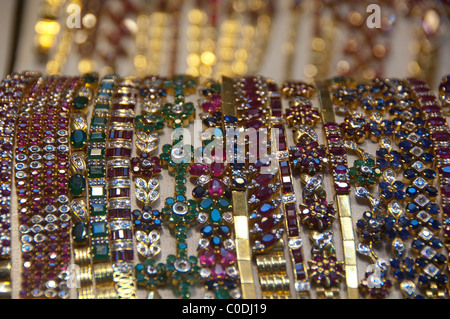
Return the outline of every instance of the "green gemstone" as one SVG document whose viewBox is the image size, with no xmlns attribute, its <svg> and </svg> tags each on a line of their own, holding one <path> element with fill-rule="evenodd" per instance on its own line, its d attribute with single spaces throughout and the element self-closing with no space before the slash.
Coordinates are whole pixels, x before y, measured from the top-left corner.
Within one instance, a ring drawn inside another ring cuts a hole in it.
<svg viewBox="0 0 450 319">
<path fill-rule="evenodd" d="M 367 180 L 367 182 L 371 185 L 375 185 L 377 183 L 377 179 L 374 177 L 369 177 Z"/>
<path fill-rule="evenodd" d="M 175 192 L 178 194 L 185 194 L 187 190 L 187 187 L 183 185 L 176 185 L 175 188 Z"/>
<path fill-rule="evenodd" d="M 220 93 L 221 89 L 221 85 L 219 84 L 214 84 L 210 86 L 212 87 L 211 88 L 214 92 L 219 93 Z"/>
<path fill-rule="evenodd" d="M 141 283 L 145 282 L 145 276 L 141 274 L 138 274 L 136 277 L 137 282 L 140 283 Z"/>
<path fill-rule="evenodd" d="M 82 243 L 86 241 L 89 237 L 88 236 L 89 233 L 88 228 L 85 223 L 81 222 L 77 222 L 72 229 L 73 240 L 78 243 Z"/>
<path fill-rule="evenodd" d="M 102 203 L 92 203 L 90 206 L 90 212 L 92 216 L 105 215 L 106 215 L 107 211 L 106 206 L 106 204 Z"/>
<path fill-rule="evenodd" d="M 162 146 L 162 152 L 165 153 L 170 153 L 172 149 L 172 145 L 168 144 L 166 144 Z"/>
<path fill-rule="evenodd" d="M 96 110 L 109 110 L 110 108 L 109 104 L 100 103 L 97 103 L 96 105 L 95 103 L 94 110 L 98 111 Z"/>
<path fill-rule="evenodd" d="M 94 116 L 91 121 L 91 126 L 95 126 L 106 127 L 107 123 L 107 119 L 106 117 Z"/>
<path fill-rule="evenodd" d="M 361 184 L 365 184 L 366 180 L 367 179 L 363 176 L 359 175 L 355 178 L 356 183 L 363 185 Z"/>
<path fill-rule="evenodd" d="M 103 159 L 104 157 L 104 149 L 98 148 L 92 148 L 88 150 L 88 159 Z"/>
<path fill-rule="evenodd" d="M 70 176 L 68 184 L 70 192 L 75 196 L 79 196 L 82 195 L 86 188 L 86 181 L 84 177 L 80 174 L 75 174 L 75 175 Z"/>
<path fill-rule="evenodd" d="M 93 244 L 93 259 L 97 261 L 100 260 L 109 260 L 110 256 L 109 255 L 109 245 L 107 244 Z"/>
<path fill-rule="evenodd" d="M 150 258 L 148 260 L 147 258 L 144 262 L 144 267 L 149 267 L 149 266 L 153 267 L 155 264 L 155 260 L 154 260 Z"/>
<path fill-rule="evenodd" d="M 358 169 L 355 167 L 351 167 L 349 170 L 349 175 L 353 177 L 357 175 L 358 173 Z"/>
<path fill-rule="evenodd" d="M 371 166 L 371 167 L 375 166 L 375 161 L 372 159 L 367 159 L 366 161 L 366 165 Z"/>
<path fill-rule="evenodd" d="M 215 298 L 218 299 L 230 299 L 230 296 L 228 290 L 224 288 L 217 288 L 215 292 Z"/>
<path fill-rule="evenodd" d="M 354 166 L 359 168 L 360 167 L 363 165 L 364 165 L 364 161 L 360 159 L 354 161 Z"/>
<path fill-rule="evenodd" d="M 87 135 L 85 131 L 83 130 L 74 130 L 71 134 L 70 138 L 71 144 L 74 148 L 82 148 L 86 145 L 87 139 Z"/>
<path fill-rule="evenodd" d="M 89 166 L 89 173 L 88 173 L 89 178 L 101 178 L 105 176 L 105 167 L 103 166 Z"/>
<path fill-rule="evenodd" d="M 381 169 L 377 168 L 376 167 L 373 171 L 374 175 L 377 177 L 381 176 L 382 173 Z"/>
<path fill-rule="evenodd" d="M 167 263 L 172 264 L 176 261 L 176 256 L 171 254 L 172 255 L 168 255 L 167 258 Z"/>
<path fill-rule="evenodd" d="M 78 96 L 73 99 L 73 104 L 74 108 L 78 110 L 82 110 L 85 109 L 89 102 L 89 100 L 87 97 L 83 96 Z"/>
<path fill-rule="evenodd" d="M 106 141 L 106 134 L 103 132 L 93 132 L 91 133 L 89 138 L 90 142 L 101 143 L 102 143 Z"/>
</svg>

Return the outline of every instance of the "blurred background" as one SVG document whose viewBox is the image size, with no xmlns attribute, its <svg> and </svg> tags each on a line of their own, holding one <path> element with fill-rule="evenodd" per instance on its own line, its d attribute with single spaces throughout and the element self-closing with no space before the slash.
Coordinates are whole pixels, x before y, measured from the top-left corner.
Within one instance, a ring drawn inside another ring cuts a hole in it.
<svg viewBox="0 0 450 319">
<path fill-rule="evenodd" d="M 109 72 L 138 76 L 156 74 L 167 76 L 177 73 L 186 73 L 197 76 L 218 78 L 222 75 L 237 76 L 249 74 L 260 74 L 278 81 L 293 79 L 309 80 L 342 75 L 369 80 L 378 76 L 400 77 L 413 76 L 423 78 L 435 87 L 442 77 L 450 72 L 450 27 L 449 22 L 450 0 L 382 0 L 357 1 L 353 0 L 120 0 L 0 0 L 0 16 L 3 28 L 0 39 L 0 71 L 3 76 L 14 70 L 33 70 L 51 74 L 74 74 L 95 71 L 102 75 Z"/>
</svg>

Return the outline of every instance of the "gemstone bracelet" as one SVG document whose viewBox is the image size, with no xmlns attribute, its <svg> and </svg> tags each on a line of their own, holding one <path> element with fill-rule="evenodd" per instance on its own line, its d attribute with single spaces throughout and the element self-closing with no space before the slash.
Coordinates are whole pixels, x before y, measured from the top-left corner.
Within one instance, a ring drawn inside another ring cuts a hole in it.
<svg viewBox="0 0 450 319">
<path fill-rule="evenodd" d="M 19 113 L 19 107 L 23 100 L 28 94 L 29 90 L 35 88 L 38 80 L 39 74 L 31 72 L 24 72 L 22 73 L 14 73 L 10 75 L 0 83 L 0 112 L 1 116 L 0 125 L 0 141 L 1 163 L 1 190 L 0 213 L 1 218 L 0 245 L 0 278 L 1 284 L 0 295 L 5 298 L 11 298 L 11 210 L 12 177 L 14 161 L 14 147 L 16 134 L 17 120 Z"/>
</svg>

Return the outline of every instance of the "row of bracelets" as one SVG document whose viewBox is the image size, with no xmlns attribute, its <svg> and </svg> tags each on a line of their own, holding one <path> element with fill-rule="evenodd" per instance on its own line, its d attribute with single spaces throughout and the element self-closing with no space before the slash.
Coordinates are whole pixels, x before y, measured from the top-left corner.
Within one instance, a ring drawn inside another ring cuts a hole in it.
<svg viewBox="0 0 450 319">
<path fill-rule="evenodd" d="M 359 83 L 349 78 L 335 78 L 313 84 L 291 81 L 278 86 L 273 80 L 259 76 L 204 81 L 188 76 L 133 78 L 108 75 L 100 79 L 95 73 L 72 77 L 42 75 L 34 72 L 12 73 L 0 83 L 0 109 L 1 185 L 0 292 L 3 298 L 13 298 L 12 275 L 12 234 L 17 233 L 20 264 L 17 287 L 19 298 L 135 299 L 145 289 L 147 298 L 160 298 L 161 289 L 170 288 L 178 298 L 202 297 L 210 299 L 299 298 L 397 298 L 391 288 L 395 286 L 404 298 L 446 298 L 448 294 L 448 262 L 446 252 L 450 236 L 450 132 L 446 119 L 450 106 L 450 77 L 445 77 L 440 84 L 438 97 L 423 81 L 415 79 L 377 79 L 367 83 Z M 173 194 L 161 199 L 160 182 L 163 169 L 175 184 Z M 188 132 L 195 120 L 201 123 L 200 147 L 194 148 Z M 357 220 L 351 206 L 352 197 L 370 208 Z M 370 262 L 363 277 L 358 279 L 358 256 Z M 171 144 L 160 145 L 160 135 L 171 131 Z M 376 143 L 376 154 L 365 151 L 369 143 Z M 162 231 L 173 238 L 163 245 Z M 335 245 L 342 245 L 342 262 L 336 250 Z M 310 254 L 304 248 L 305 239 L 310 239 Z M 326 189 L 332 189 L 334 201 L 330 201 Z M 196 247 L 189 246 L 196 235 L 199 239 Z M 195 103 L 188 100 L 195 94 L 201 97 Z M 389 246 L 388 257 L 380 251 Z M 296 179 L 301 187 L 295 192 Z"/>
</svg>

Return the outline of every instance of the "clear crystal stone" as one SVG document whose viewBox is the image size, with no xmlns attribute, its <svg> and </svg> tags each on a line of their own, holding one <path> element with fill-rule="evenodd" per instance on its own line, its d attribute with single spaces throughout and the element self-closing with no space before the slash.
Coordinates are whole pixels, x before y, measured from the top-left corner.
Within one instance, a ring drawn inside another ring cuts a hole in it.
<svg viewBox="0 0 450 319">
<path fill-rule="evenodd" d="M 369 247 L 370 246 L 364 245 L 366 244 L 359 243 L 356 248 L 356 251 L 360 254 L 364 256 L 369 256 L 371 255 L 371 251 Z"/>
<path fill-rule="evenodd" d="M 430 201 L 425 195 L 421 194 L 417 196 L 414 200 L 417 204 L 423 207 L 427 205 Z"/>
</svg>

